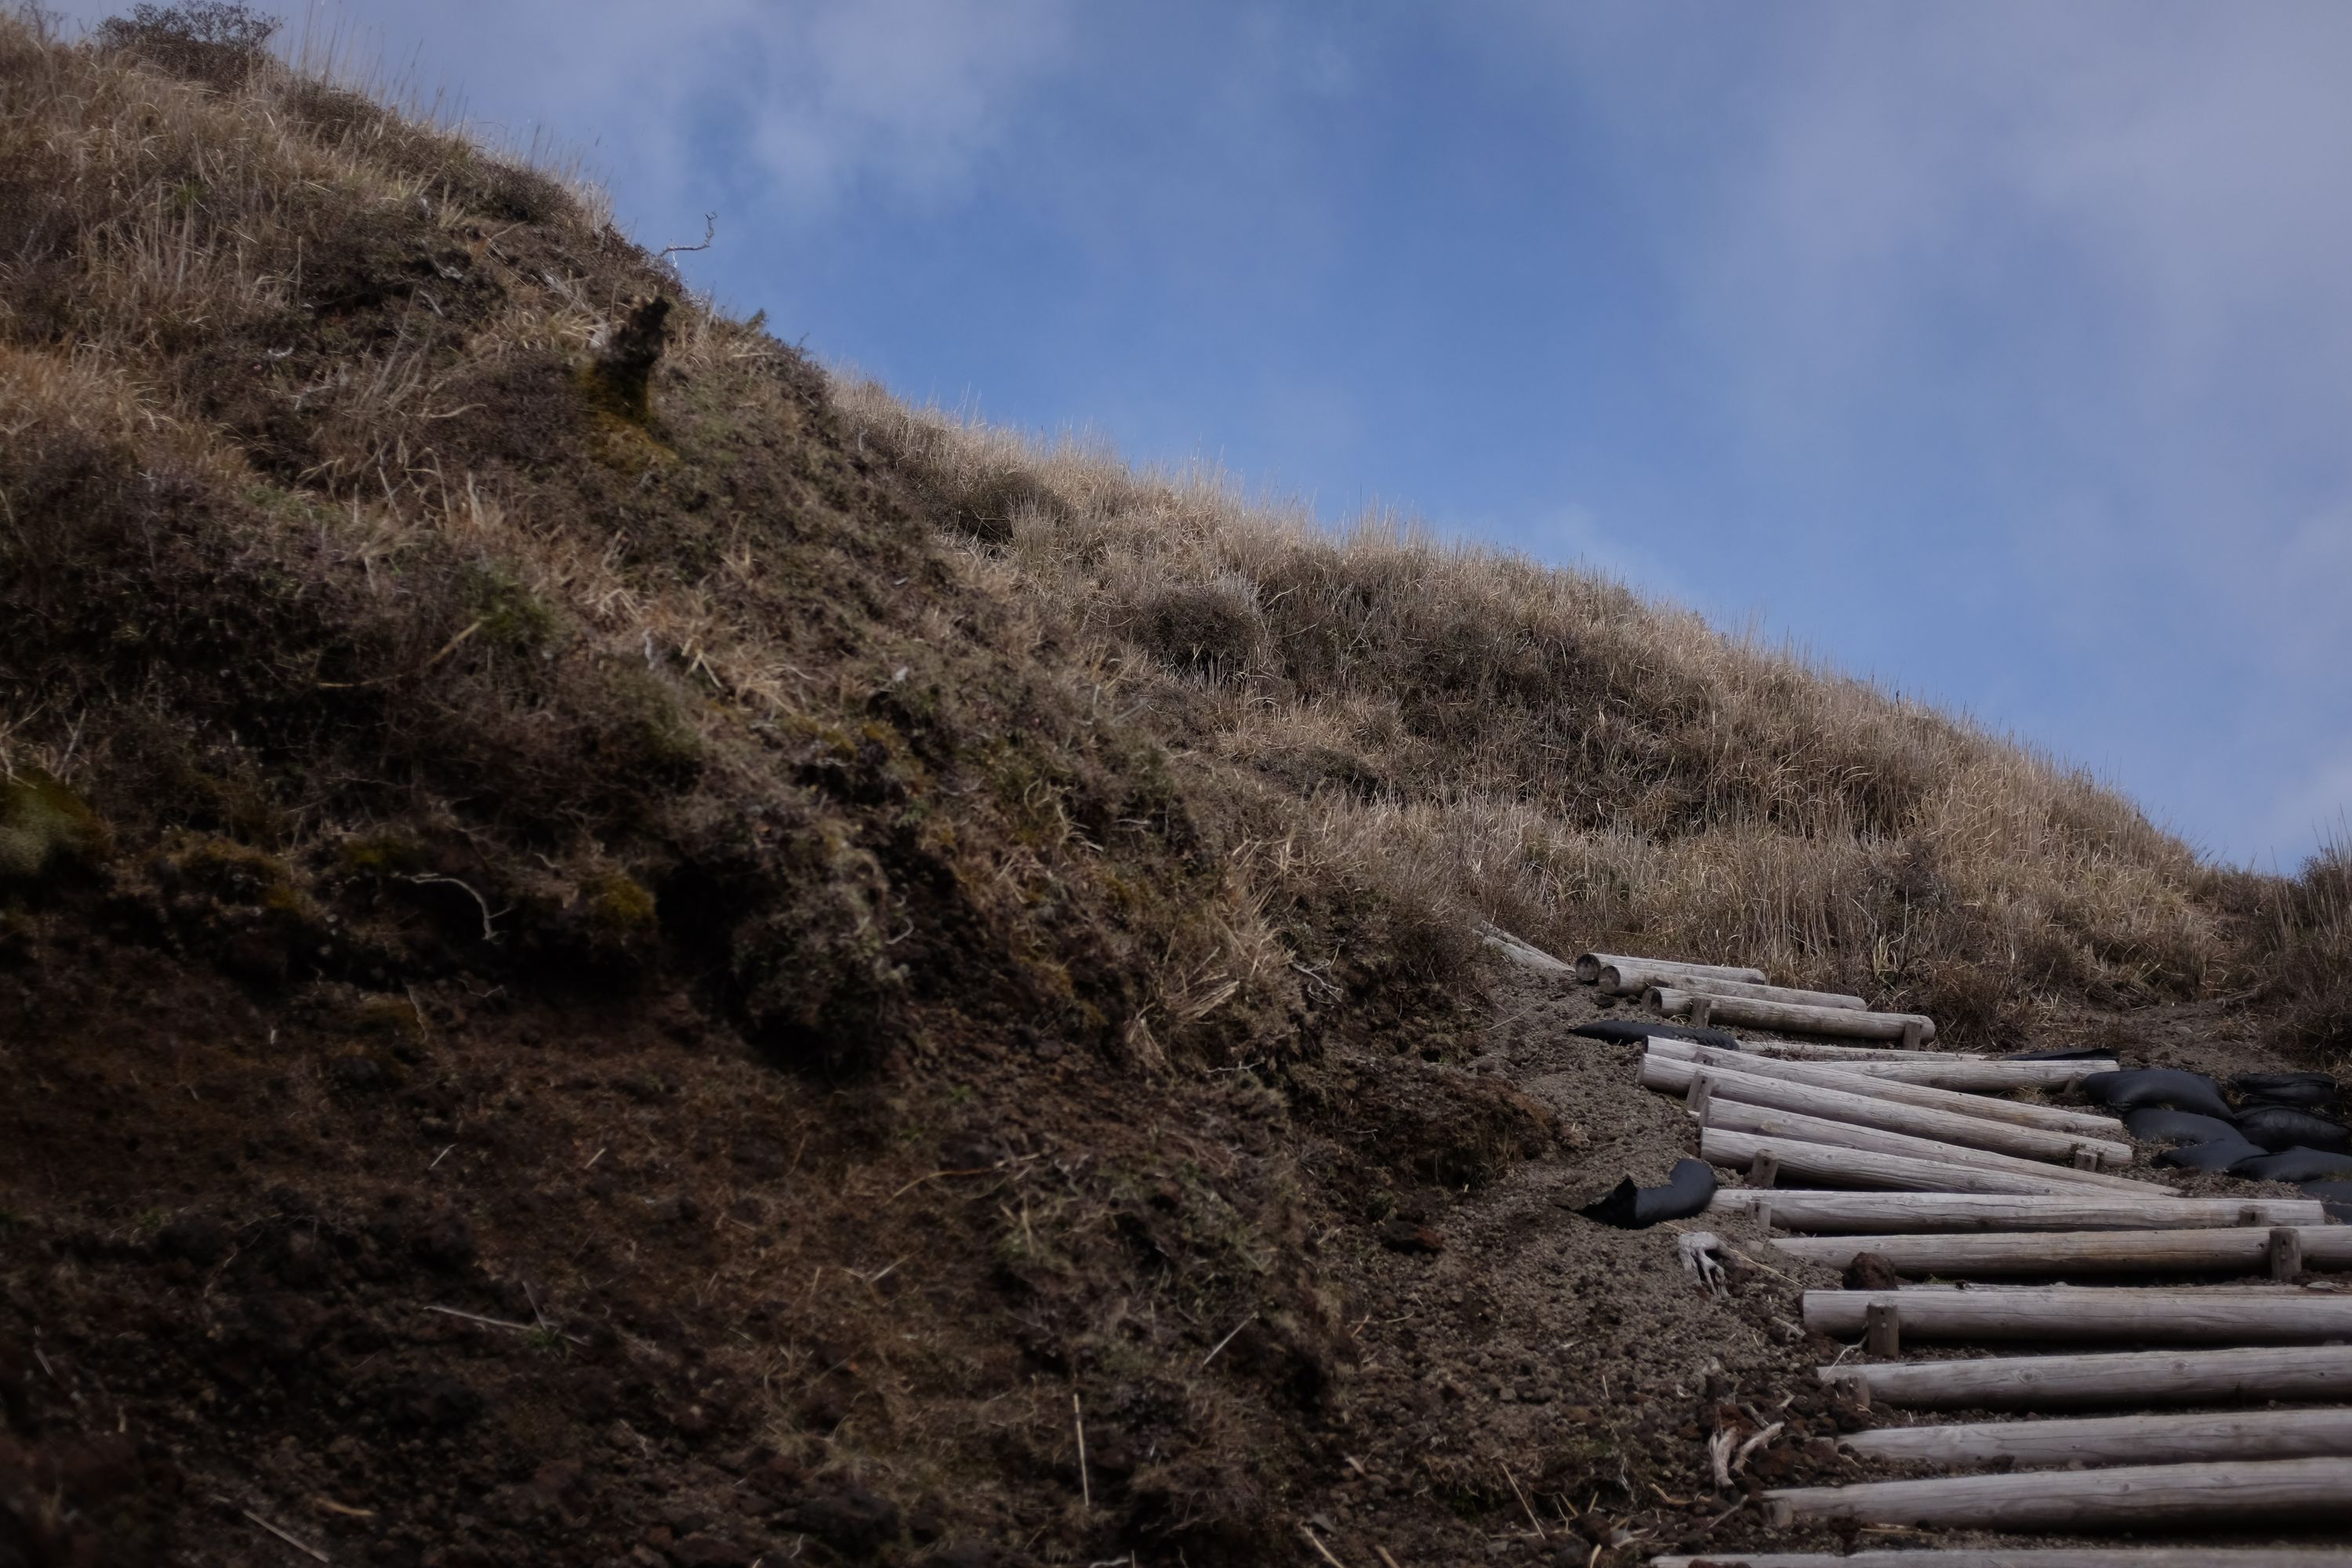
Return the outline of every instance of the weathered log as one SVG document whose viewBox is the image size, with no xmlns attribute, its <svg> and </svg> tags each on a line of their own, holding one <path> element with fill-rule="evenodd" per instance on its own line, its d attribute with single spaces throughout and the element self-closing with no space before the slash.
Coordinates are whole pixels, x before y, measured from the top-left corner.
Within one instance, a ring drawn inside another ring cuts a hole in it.
<svg viewBox="0 0 2352 1568">
<path fill-rule="evenodd" d="M 1572 966 L 1488 922 L 1479 921 L 1475 929 L 1485 943 L 1512 962 L 1539 973 L 1580 979 L 1585 978 Z"/>
<path fill-rule="evenodd" d="M 1880 1154 L 2064 1180 L 2106 1190 L 2138 1194 L 2158 1190 L 2150 1184 L 2094 1171 L 2084 1170 L 1825 1118 L 1756 1106 L 1726 1098 L 1727 1091 L 1718 1084 L 1706 1125 L 1766 1137 L 1837 1145 Z"/>
<path fill-rule="evenodd" d="M 1841 1268 L 1862 1251 L 1878 1254 L 1899 1274 L 1952 1279 L 1984 1279 L 2073 1274 L 2158 1273 L 2226 1270 L 2245 1275 L 2264 1271 L 2278 1228 L 2249 1226 L 2154 1232 L 2093 1230 L 1964 1235 L 1874 1235 L 1775 1239 L 1775 1248 L 1811 1262 Z M 2285 1229 L 2299 1244 L 2301 1264 L 2305 1268 L 2352 1268 L 2352 1226 Z"/>
<path fill-rule="evenodd" d="M 1958 1289 L 1809 1290 L 1801 1298 L 1805 1328 L 1838 1338 L 1862 1334 L 1873 1304 L 1898 1304 L 1904 1335 L 1910 1340 L 2107 1340 L 2235 1345 L 2310 1343 L 2352 1335 L 2352 1295 L 2289 1289 L 2260 1292 L 2204 1288 L 2066 1287 Z"/>
<path fill-rule="evenodd" d="M 1837 1062 L 1775 1059 L 1743 1051 L 1725 1050 L 1663 1037 L 1652 1037 L 1646 1047 L 1650 1055 L 1815 1086 L 2025 1126 L 2080 1132 L 2115 1142 L 2126 1137 L 2125 1122 L 2103 1113 L 2001 1100 L 1984 1094 L 1941 1089 L 1852 1071 Z"/>
<path fill-rule="evenodd" d="M 1991 1548 L 1865 1550 L 1854 1552 L 1771 1552 L 1728 1550 L 1695 1556 L 1678 1555 L 1652 1558 L 1648 1568 L 2352 1568 L 2352 1550 L 2331 1548 L 2294 1549 L 2128 1547 L 2125 1548 Z"/>
<path fill-rule="evenodd" d="M 2113 1059 L 2018 1060 L 1953 1052 L 1930 1052 L 1884 1047 L 1844 1047 L 1815 1043 L 1749 1038 L 1738 1043 L 1738 1054 L 1800 1061 L 1904 1081 L 1989 1092 L 2026 1088 L 2063 1088 L 2090 1074 L 2112 1069 Z M 1730 1048 L 1713 1042 L 1688 1042 L 1717 1049 Z"/>
<path fill-rule="evenodd" d="M 1751 1210 L 1769 1198 L 1772 1225 L 1788 1230 L 1842 1236 L 1864 1234 L 1892 1240 L 1891 1232 L 1968 1232 L 2023 1230 L 2130 1232 L 2238 1226 L 2269 1227 L 2275 1225 L 2322 1226 L 2327 1218 L 2320 1200 L 2192 1198 L 2160 1194 L 2146 1198 L 2084 1191 L 2058 1195 L 2007 1194 L 1941 1191 L 1848 1192 L 1783 1190 L 1768 1195 L 1743 1189 L 1719 1189 L 1706 1212 L 1730 1215 Z M 1853 1245 L 1841 1240 L 1828 1244 L 1833 1248 Z"/>
<path fill-rule="evenodd" d="M 1906 1059 L 1867 1059 L 1838 1063 L 1843 1069 L 1862 1075 L 1949 1089 L 1990 1092 L 2029 1088 L 2063 1088 L 2082 1076 L 2084 1064 L 2074 1062 L 2037 1062 L 1968 1059 L 1921 1052 Z"/>
<path fill-rule="evenodd" d="M 1744 1170 L 1763 1152 L 1772 1153 L 1781 1176 L 1926 1194 L 2028 1194 L 2100 1196 L 2105 1192 L 2084 1184 L 2081 1173 L 2038 1166 L 2030 1173 L 1871 1152 L 1848 1147 L 1759 1136 L 1710 1125 L 1702 1131 L 1701 1152 L 1710 1163 Z M 2169 1189 L 2147 1187 L 2150 1194 L 2164 1194 Z M 1778 1217 L 1780 1198 L 1775 1198 L 1775 1214 Z"/>
<path fill-rule="evenodd" d="M 1708 1097 L 1712 1102 L 1732 1101 L 1790 1111 L 2032 1159 L 2073 1163 L 2077 1150 L 2087 1149 L 2105 1163 L 2119 1167 L 2130 1163 L 2134 1150 L 2128 1142 L 2022 1126 L 1947 1110 L 1909 1105 L 1872 1095 L 1823 1087 L 1652 1054 L 1644 1058 L 1640 1079 L 1645 1088 L 1685 1093 L 1703 1078 L 1712 1085 Z"/>
<path fill-rule="evenodd" d="M 1708 964 L 1675 959 L 1654 959 L 1636 956 L 1590 952 L 1579 955 L 1573 965 L 1576 977 L 1586 984 L 1597 984 L 1602 968 L 1623 965 L 1654 964 L 1716 979 L 1759 984 L 1768 983 L 1769 976 L 1759 969 L 1735 966 Z"/>
<path fill-rule="evenodd" d="M 2326 1408 L 1987 1422 L 1875 1429 L 1842 1436 L 1839 1443 L 1860 1457 L 1879 1460 L 1951 1465 L 2006 1462 L 2023 1468 L 2352 1456 L 2352 1408 Z"/>
<path fill-rule="evenodd" d="M 1843 1046 L 1823 1041 L 1730 1037 L 1732 1046 L 1712 1041 L 1696 1042 L 1718 1048 L 1737 1048 L 1742 1053 L 1787 1060 L 1817 1062 L 1826 1065 L 1843 1065 L 1850 1062 L 1869 1061 L 1908 1063 L 1918 1061 L 1924 1053 L 1917 1048 L 1896 1046 Z M 1988 1061 L 1999 1059 L 1970 1052 L 1931 1052 L 1934 1060 Z M 1661 1026 L 1661 1030 L 1680 1027 L 1668 1024 Z"/>
<path fill-rule="evenodd" d="M 1817 1373 L 1824 1383 L 1847 1385 L 1872 1402 L 1916 1408 L 2038 1409 L 2139 1406 L 2201 1403 L 2254 1403 L 2268 1399 L 2319 1400 L 2352 1398 L 2352 1347 L 2322 1345 L 2117 1352 L 1823 1366 Z"/>
<path fill-rule="evenodd" d="M 1660 963 L 1622 963 L 1601 968 L 1597 981 L 1601 990 L 1610 994 L 1645 994 L 1653 989 L 1670 988 L 1705 995 L 1859 1011 L 1869 1007 L 1864 997 L 1723 979 Z"/>
<path fill-rule="evenodd" d="M 1767 1491 L 1766 1514 L 1778 1525 L 1803 1519 L 1846 1519 L 1877 1523 L 2060 1531 L 2258 1521 L 2265 1528 L 2291 1520 L 2341 1519 L 2352 1510 L 2352 1458 L 2322 1458 L 2280 1460 L 2138 1466 L 2084 1471 L 2032 1471 Z"/>
<path fill-rule="evenodd" d="M 1732 1024 L 1796 1033 L 1869 1039 L 1906 1039 L 1908 1026 L 1920 1041 L 1934 1039 L 1936 1032 L 1933 1021 L 1919 1016 L 1799 1005 L 1737 996 L 1718 996 L 1668 987 L 1653 989 L 1645 994 L 1645 1005 L 1672 1017 L 1693 1013 L 1696 1004 L 1704 1004 L 1704 1015 L 1697 1022 L 1717 1025 Z"/>
</svg>

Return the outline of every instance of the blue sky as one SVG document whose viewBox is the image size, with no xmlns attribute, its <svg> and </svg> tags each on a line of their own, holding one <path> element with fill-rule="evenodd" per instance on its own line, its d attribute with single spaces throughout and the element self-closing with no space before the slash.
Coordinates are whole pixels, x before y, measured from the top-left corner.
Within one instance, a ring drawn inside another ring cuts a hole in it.
<svg viewBox="0 0 2352 1568">
<path fill-rule="evenodd" d="M 2021 736 L 2129 790 L 2155 817 L 2217 857 L 2289 869 L 2352 801 L 2352 8 L 2337 5 L 1719 3 L 1142 5 L 1058 0 L 578 0 L 559 8 L 488 0 L 345 0 L 309 22 L 426 90 L 447 90 L 493 139 L 575 150 L 609 185 L 623 226 L 651 245 L 694 239 L 715 209 L 717 245 L 686 260 L 689 279 L 829 361 L 1023 427 L 1087 427 L 1139 461 L 1207 460 L 1340 521 L 1377 505 L 1559 563 L 1582 562 Z"/>
</svg>

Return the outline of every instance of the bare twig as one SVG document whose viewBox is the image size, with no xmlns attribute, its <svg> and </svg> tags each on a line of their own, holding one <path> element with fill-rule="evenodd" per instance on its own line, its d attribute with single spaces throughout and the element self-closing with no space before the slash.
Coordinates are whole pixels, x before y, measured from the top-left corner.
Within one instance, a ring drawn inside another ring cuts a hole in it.
<svg viewBox="0 0 2352 1568">
<path fill-rule="evenodd" d="M 1085 1430 L 1078 1393 L 1072 1391 L 1072 1402 L 1076 1441 L 1076 1449 L 1081 1479 L 1083 1507 L 1091 1510 L 1091 1494 L 1087 1455 Z"/>
<path fill-rule="evenodd" d="M 1500 1465 L 1501 1469 L 1515 1496 L 1518 1500 L 1540 1540 L 1549 1541 L 1549 1535 L 1540 1522 L 1521 1489 L 1507 1465 Z"/>
<path fill-rule="evenodd" d="M 245 1518 L 319 1563 L 325 1563 L 331 1561 L 326 1552 L 303 1542 L 284 1529 L 249 1510 L 239 1507 L 238 1510 Z M 229 1502 L 226 1498 L 219 1501 Z"/>
<path fill-rule="evenodd" d="M 1255 1320 L 1256 1314 L 1255 1309 L 1203 1357 L 1202 1364 L 1204 1368 L 1245 1328 Z"/>
<path fill-rule="evenodd" d="M 706 214 L 706 233 L 702 243 L 692 245 L 677 245 L 667 247 L 657 253 L 656 259 L 665 259 L 674 254 L 698 252 L 709 248 L 715 237 L 715 212 Z"/>
<path fill-rule="evenodd" d="M 422 1309 L 425 1311 L 455 1318 L 480 1325 L 499 1328 L 513 1331 L 528 1333 L 554 1332 L 560 1338 L 572 1344 L 584 1346 L 588 1342 L 576 1336 L 560 1332 L 542 1322 L 538 1325 L 492 1318 L 439 1305 L 426 1305 Z"/>
<path fill-rule="evenodd" d="M 1785 1426 L 1785 1422 L 1776 1422 L 1759 1430 L 1738 1447 L 1731 1460 L 1731 1469 L 1735 1475 L 1743 1468 L 1750 1454 L 1758 1447 L 1767 1443 L 1782 1431 Z"/>
<path fill-rule="evenodd" d="M 496 1319 L 439 1305 L 425 1305 L 423 1310 L 426 1311 L 455 1318 L 487 1326 L 492 1326 L 517 1331 L 530 1331 L 534 1325 L 504 1320 Z"/>
<path fill-rule="evenodd" d="M 493 944 L 500 940 L 493 923 L 495 918 L 487 901 L 478 890 L 459 879 L 435 874 L 405 874 L 400 879 L 414 884 L 427 885 L 444 884 L 455 886 L 471 896 L 479 907 L 482 917 L 485 941 Z"/>
<path fill-rule="evenodd" d="M 989 1174 L 1002 1169 L 1008 1162 L 1001 1161 L 990 1166 L 966 1169 L 935 1171 L 908 1183 L 885 1200 L 886 1204 L 893 1201 L 918 1187 L 934 1180 L 961 1178 Z"/>
<path fill-rule="evenodd" d="M 1343 1564 L 1331 1552 L 1310 1526 L 1301 1522 L 1299 1527 L 1302 1533 L 1321 1557 L 1334 1568 L 1345 1568 Z"/>
<path fill-rule="evenodd" d="M 478 619 L 448 640 L 436 653 L 413 672 L 399 672 L 353 682 L 320 681 L 316 683 L 319 689 L 364 689 L 391 685 L 402 679 L 427 673 L 482 628 L 486 622 Z"/>
<path fill-rule="evenodd" d="M 1702 1529 L 1702 1532 L 1712 1531 L 1748 1506 L 1749 1499 L 1742 1497 L 1730 1507 L 1708 1521 Z"/>
</svg>

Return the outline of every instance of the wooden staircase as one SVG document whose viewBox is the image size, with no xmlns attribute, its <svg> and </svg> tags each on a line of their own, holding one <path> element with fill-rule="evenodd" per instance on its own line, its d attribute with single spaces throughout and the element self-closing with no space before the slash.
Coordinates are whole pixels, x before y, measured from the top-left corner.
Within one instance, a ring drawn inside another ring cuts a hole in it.
<svg viewBox="0 0 2352 1568">
<path fill-rule="evenodd" d="M 1815 1521 L 2038 1534 L 2128 1535 L 2229 1528 L 2242 1537 L 2339 1522 L 2352 1540 L 2352 1294 L 2309 1276 L 2352 1267 L 2352 1226 L 2333 1225 L 2317 1200 L 2189 1197 L 2137 1173 L 2137 1152 L 2121 1121 L 2089 1108 L 2007 1098 L 2023 1089 L 2067 1100 L 2072 1083 L 2114 1060 L 2004 1061 L 1916 1049 L 1933 1025 L 1858 1011 L 1826 993 L 1775 993 L 1758 972 L 1589 953 L 1577 967 L 1582 978 L 1629 992 L 1638 980 L 1682 1016 L 1719 1025 L 1741 1017 L 1902 1047 L 1742 1040 L 1737 1052 L 1662 1037 L 1648 1042 L 1640 1081 L 1684 1100 L 1709 1163 L 1748 1174 L 1748 1184 L 1719 1190 L 1704 1217 L 1723 1233 L 1813 1265 L 1868 1271 L 1896 1288 L 1806 1291 L 1805 1327 L 1856 1346 L 1816 1374 L 1894 1422 L 1840 1439 L 1854 1457 L 1948 1471 L 1911 1479 L 1767 1491 L 1761 1503 L 1774 1526 Z M 2109 1547 L 1723 1553 L 1655 1558 L 1658 1567 L 2183 1568 L 2352 1568 L 2352 1549 L 2113 1545 Z M 1940 1410 L 2004 1412 L 2000 1418 L 1934 1425 Z M 1948 1347 L 1981 1343 L 2023 1352 L 1951 1358 Z M 2202 1275 L 2216 1282 L 2151 1287 L 2132 1280 Z"/>
</svg>

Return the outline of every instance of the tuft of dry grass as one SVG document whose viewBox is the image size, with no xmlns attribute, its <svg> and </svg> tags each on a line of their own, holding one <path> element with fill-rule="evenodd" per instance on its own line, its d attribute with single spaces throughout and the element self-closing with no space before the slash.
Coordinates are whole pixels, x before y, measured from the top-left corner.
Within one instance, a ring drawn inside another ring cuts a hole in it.
<svg viewBox="0 0 2352 1568">
<path fill-rule="evenodd" d="M 950 508 L 1002 514 L 993 531 L 969 531 L 964 569 L 1032 619 L 1031 641 L 1065 643 L 1192 763 L 1216 773 L 1294 847 L 1287 877 L 1293 889 L 1379 887 L 1395 908 L 1483 915 L 1561 950 L 1607 942 L 1758 964 L 1793 984 L 1831 985 L 1932 1010 L 1979 1037 L 2043 998 L 2187 996 L 2221 977 L 2230 943 L 2202 897 L 2210 872 L 2116 793 L 2011 741 L 1789 653 L 1720 635 L 1693 616 L 1592 574 L 1429 538 L 1382 517 L 1332 532 L 1298 509 L 1255 502 L 1213 473 L 1139 474 L 1083 442 L 1038 440 L 898 402 L 878 384 L 847 383 L 838 394 L 857 426 Z M 1014 497 L 1000 509 L 961 498 Z"/>
<path fill-rule="evenodd" d="M 2256 913 L 2252 922 L 2273 997 L 2283 1005 L 2289 1026 L 2303 1041 L 2323 1052 L 2339 1067 L 2352 1057 L 2352 841 L 2339 834 L 2324 842 L 2291 883 L 2265 881 L 2248 888 Z"/>
</svg>

